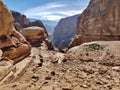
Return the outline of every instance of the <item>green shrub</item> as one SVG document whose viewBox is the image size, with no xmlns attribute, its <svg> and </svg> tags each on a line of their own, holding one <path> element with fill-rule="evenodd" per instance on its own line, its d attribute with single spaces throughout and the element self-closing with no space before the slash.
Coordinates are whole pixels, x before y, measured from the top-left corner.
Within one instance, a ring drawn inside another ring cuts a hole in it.
<svg viewBox="0 0 120 90">
<path fill-rule="evenodd" d="M 88 47 L 88 49 L 93 51 L 98 50 L 103 50 L 104 48 L 104 46 L 102 45 L 98 45 L 100 44 L 92 43 L 94 44 L 84 45 Z"/>
</svg>

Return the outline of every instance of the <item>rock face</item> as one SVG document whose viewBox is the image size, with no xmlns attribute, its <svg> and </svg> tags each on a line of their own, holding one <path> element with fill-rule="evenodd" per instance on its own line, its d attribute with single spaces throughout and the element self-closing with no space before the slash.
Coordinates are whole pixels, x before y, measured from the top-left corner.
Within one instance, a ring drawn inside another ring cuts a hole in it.
<svg viewBox="0 0 120 90">
<path fill-rule="evenodd" d="M 82 44 L 82 43 L 91 41 L 106 40 L 120 40 L 120 1 L 118 0 L 91 0 L 88 6 L 84 11 L 79 18 L 77 25 L 78 25 L 77 28 L 77 36 L 75 37 L 74 38 L 70 44 L 70 48 L 71 47 Z"/>
<path fill-rule="evenodd" d="M 73 37 L 75 35 L 76 31 L 77 24 L 77 20 L 79 16 L 80 15 L 74 15 L 76 16 L 72 16 L 70 17 L 64 18 L 60 20 L 55 28 L 53 36 L 54 38 L 54 42 L 55 46 L 59 48 L 60 49 L 62 49 L 68 46 L 68 44 L 72 36 Z"/>
<path fill-rule="evenodd" d="M 48 41 L 48 33 L 42 22 L 39 20 L 30 21 L 25 15 L 20 14 L 20 13 L 15 11 L 11 11 L 13 16 L 15 20 L 14 25 L 16 29 L 17 30 L 21 32 L 32 46 L 38 46 L 36 47 L 40 46 L 40 45 L 44 39 L 48 47 L 48 49 L 52 49 L 53 51 L 53 47 L 54 48 L 51 40 L 49 39 Z"/>
<path fill-rule="evenodd" d="M 44 39 L 48 37 L 47 36 L 44 29 L 40 27 L 34 27 L 36 26 L 32 27 L 24 28 L 25 29 L 21 30 L 21 34 L 28 40 L 26 41 L 29 41 L 31 45 L 35 46 L 39 46 L 40 43 L 44 40 L 46 40 Z"/>
<path fill-rule="evenodd" d="M 0 48 L 2 51 L 2 56 L 1 56 L 3 59 L 7 57 L 8 59 L 12 59 L 13 61 L 13 63 L 15 63 L 21 60 L 29 55 L 30 53 L 31 48 L 29 44 L 24 44 L 24 42 L 27 42 L 25 38 L 24 38 L 22 34 L 21 34 L 17 31 L 15 29 L 13 25 L 14 20 L 11 13 L 4 4 L 1 0 L 0 1 L 0 14 L 1 12 L 0 17 Z"/>
<path fill-rule="evenodd" d="M 0 48 L 4 47 L 6 43 L 7 46 L 9 46 L 13 45 L 12 41 L 11 41 L 9 36 L 7 35 L 10 33 L 10 29 L 13 27 L 9 24 L 12 23 L 14 19 L 13 18 L 10 12 L 2 2 L 1 0 L 0 2 L 0 14 L 1 12 L 0 17 Z M 7 43 L 4 42 L 8 41 L 7 42 Z"/>
<path fill-rule="evenodd" d="M 32 59 L 30 60 L 29 58 L 31 51 L 31 46 L 28 44 L 27 43 L 26 39 L 24 38 L 22 34 L 21 34 L 17 31 L 15 29 L 13 25 L 14 21 L 13 17 L 11 13 L 7 8 L 2 1 L 3 0 L 0 0 L 0 85 L 4 83 L 9 83 L 16 79 L 18 79 L 23 72 L 23 70 L 24 72 L 27 66 L 28 68 L 28 66 L 32 60 Z M 28 60 L 26 61 L 25 57 L 29 57 L 27 58 Z M 21 61 L 22 61 L 24 62 L 21 63 L 17 63 Z"/>
</svg>

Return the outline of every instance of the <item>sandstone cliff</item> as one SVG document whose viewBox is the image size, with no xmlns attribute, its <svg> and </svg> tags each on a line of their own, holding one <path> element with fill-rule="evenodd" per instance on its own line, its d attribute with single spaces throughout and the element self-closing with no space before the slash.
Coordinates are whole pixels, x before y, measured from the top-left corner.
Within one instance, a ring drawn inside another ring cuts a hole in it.
<svg viewBox="0 0 120 90">
<path fill-rule="evenodd" d="M 24 44 L 26 43 L 27 43 L 27 42 L 23 35 L 21 34 L 17 31 L 15 29 L 13 25 L 14 21 L 13 17 L 10 11 L 2 1 L 0 0 L 0 49 L 2 52 L 0 61 L 5 60 L 6 60 L 5 58 L 12 60 L 14 64 L 20 61 L 26 57 L 29 56 L 31 50 L 31 46 L 28 44 Z"/>
<path fill-rule="evenodd" d="M 93 41 L 104 40 L 120 40 L 120 1 L 118 0 L 91 0 L 88 6 L 84 11 L 79 18 L 77 25 L 77 34 L 72 41 L 71 40 L 70 47 L 71 47 L 81 44 L 85 42 Z"/>
<path fill-rule="evenodd" d="M 64 18 L 60 20 L 55 28 L 53 35 L 54 39 L 54 42 L 55 46 L 59 48 L 59 49 L 63 49 L 63 48 L 67 47 L 70 40 L 70 38 L 74 36 L 76 32 L 77 22 L 77 18 L 78 20 L 79 15 L 74 15 L 76 16 L 72 16 L 70 17 Z"/>
</svg>

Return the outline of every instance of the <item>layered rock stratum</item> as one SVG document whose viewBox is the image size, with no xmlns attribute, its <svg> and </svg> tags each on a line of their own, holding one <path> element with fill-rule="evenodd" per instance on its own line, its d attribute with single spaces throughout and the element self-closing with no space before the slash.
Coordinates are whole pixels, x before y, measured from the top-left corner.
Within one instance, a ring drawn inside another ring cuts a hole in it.
<svg viewBox="0 0 120 90">
<path fill-rule="evenodd" d="M 1 49 L 3 53 L 1 57 L 11 59 L 9 60 L 13 60 L 14 63 L 21 61 L 21 60 L 30 54 L 31 46 L 29 44 L 25 44 L 23 43 L 27 42 L 23 35 L 21 34 L 17 31 L 15 29 L 13 25 L 14 21 L 14 19 L 10 11 L 4 4 L 1 0 L 0 2 L 0 13 L 1 11 L 0 18 L 0 49 Z"/>
<path fill-rule="evenodd" d="M 29 41 L 31 45 L 35 46 L 39 46 L 40 43 L 44 40 L 46 40 L 44 39 L 48 37 L 47 36 L 45 32 L 44 28 L 39 27 L 35 26 L 31 27 L 23 28 L 25 29 L 21 30 L 21 34 L 28 40 L 26 41 Z"/>
<path fill-rule="evenodd" d="M 110 40 L 108 41 L 115 40 L 120 40 L 120 1 L 118 0 L 91 0 L 88 6 L 83 12 L 79 18 L 77 25 L 77 31 L 76 36 L 72 40 L 70 44 L 70 48 L 71 47 L 82 44 L 82 43 L 92 41 L 97 41 L 102 40 L 100 41 L 104 40 L 106 41 Z"/>
</svg>

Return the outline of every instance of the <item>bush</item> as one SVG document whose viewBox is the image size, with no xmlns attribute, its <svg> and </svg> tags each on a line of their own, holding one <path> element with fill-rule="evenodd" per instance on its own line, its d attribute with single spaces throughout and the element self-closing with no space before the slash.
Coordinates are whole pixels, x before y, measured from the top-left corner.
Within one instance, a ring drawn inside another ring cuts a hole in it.
<svg viewBox="0 0 120 90">
<path fill-rule="evenodd" d="M 103 50 L 105 48 L 103 47 L 105 46 L 101 45 L 95 43 L 93 44 L 85 45 L 89 48 L 88 49 L 93 51 L 98 50 Z"/>
</svg>

